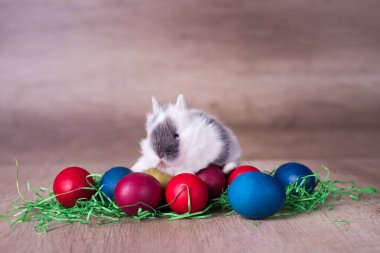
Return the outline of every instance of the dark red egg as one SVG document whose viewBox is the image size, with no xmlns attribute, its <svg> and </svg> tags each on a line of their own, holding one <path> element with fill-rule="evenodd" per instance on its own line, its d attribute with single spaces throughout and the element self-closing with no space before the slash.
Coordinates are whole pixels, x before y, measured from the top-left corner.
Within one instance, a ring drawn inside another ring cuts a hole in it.
<svg viewBox="0 0 380 253">
<path fill-rule="evenodd" d="M 197 175 L 187 173 L 183 173 L 175 176 L 170 180 L 166 188 L 165 192 L 166 200 L 172 210 L 177 213 L 182 214 L 188 212 L 192 213 L 200 211 L 204 209 L 207 203 L 208 199 L 208 189 L 206 185 Z M 188 204 L 188 196 L 190 196 L 190 209 L 189 211 Z"/>
<path fill-rule="evenodd" d="M 56 177 L 53 184 L 53 191 L 56 196 L 57 201 L 62 205 L 66 207 L 73 207 L 78 199 L 84 198 L 89 199 L 95 192 L 95 190 L 87 189 L 80 189 L 86 187 L 90 187 L 89 182 L 93 185 L 95 185 L 92 177 L 87 177 L 89 174 L 89 172 L 82 168 L 78 167 L 68 167 L 60 172 Z"/>
<path fill-rule="evenodd" d="M 216 165 L 209 165 L 208 167 L 204 169 L 197 173 L 197 175 L 206 185 L 208 189 L 209 194 L 209 198 L 215 198 L 220 196 L 222 192 L 226 189 L 226 177 L 222 170 L 222 168 Z"/>
<path fill-rule="evenodd" d="M 156 208 L 159 204 L 161 200 L 162 194 L 162 188 L 159 181 L 152 176 L 148 174 L 136 172 L 137 173 L 131 173 L 123 177 L 118 183 L 115 188 L 114 195 L 115 203 L 126 213 L 132 215 L 137 215 L 139 207 L 143 210 L 151 210 Z"/>
<path fill-rule="evenodd" d="M 255 167 L 247 165 L 243 165 L 243 166 L 238 167 L 231 172 L 228 178 L 228 185 L 230 185 L 234 179 L 240 175 L 245 173 L 248 172 L 260 172 L 260 170 Z"/>
</svg>

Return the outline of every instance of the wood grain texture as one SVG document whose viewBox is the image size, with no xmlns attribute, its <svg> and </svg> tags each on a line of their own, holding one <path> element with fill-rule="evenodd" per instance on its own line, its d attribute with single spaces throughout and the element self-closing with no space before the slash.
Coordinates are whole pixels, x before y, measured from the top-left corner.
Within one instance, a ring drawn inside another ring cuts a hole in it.
<svg viewBox="0 0 380 253">
<path fill-rule="evenodd" d="M 379 204 L 343 200 L 336 204 L 335 210 L 329 211 L 325 210 L 293 217 L 269 219 L 258 222 L 248 220 L 236 215 L 225 217 L 218 217 L 202 220 L 180 220 L 170 222 L 164 219 L 150 221 L 128 222 L 102 226 L 94 226 L 75 224 L 55 224 L 50 227 L 51 231 L 46 234 L 40 235 L 34 233 L 33 224 L 21 224 L 11 229 L 6 223 L 0 222 L 0 252 L 123 252 L 127 251 L 134 252 L 245 252 L 249 251 L 268 252 L 300 252 L 376 252 L 380 250 L 380 228 Z M 329 166 L 334 179 L 354 180 L 363 186 L 373 185 L 380 188 L 380 177 L 378 170 L 380 159 L 364 160 L 307 160 L 301 161 L 316 169 L 322 164 Z M 55 175 L 60 168 L 67 164 L 58 164 L 53 166 L 45 164 L 37 164 L 33 166 L 23 165 L 21 179 L 30 178 L 32 186 L 46 186 L 50 188 Z M 3 194 L 0 204 L 1 210 L 5 210 L 16 196 L 15 183 L 15 171 L 13 165 L 4 166 L 0 168 L 5 172 L 0 189 Z M 271 169 L 281 164 L 284 160 L 257 160 L 254 164 L 260 168 Z M 82 164 L 85 168 L 101 171 L 102 164 Z M 334 220 L 349 220 L 348 224 L 339 223 Z"/>
<path fill-rule="evenodd" d="M 146 113 L 150 108 L 150 96 L 155 95 L 163 102 L 174 101 L 179 93 L 184 93 L 190 105 L 213 113 L 235 130 L 246 147 L 251 144 L 254 148 L 245 158 L 282 158 L 296 155 L 305 158 L 323 158 L 339 151 L 340 156 L 377 157 L 380 146 L 380 116 L 380 83 L 380 21 L 378 17 L 379 1 L 363 0 L 359 3 L 355 0 L 337 1 L 319 0 L 308 3 L 302 0 L 268 1 L 241 0 L 232 2 L 227 0 L 150 1 L 88 0 L 83 1 L 13 0 L 0 0 L 0 144 L 0 153 L 25 159 L 40 156 L 42 151 L 56 160 L 71 152 L 81 159 L 94 159 L 79 150 L 93 149 L 90 153 L 98 151 L 97 157 L 106 157 L 111 153 L 116 153 L 120 159 L 127 154 L 134 157 L 138 156 L 138 140 L 144 135 L 143 122 Z M 293 145 L 293 150 L 280 145 L 285 141 L 295 143 L 313 142 L 315 148 L 309 145 Z"/>
</svg>

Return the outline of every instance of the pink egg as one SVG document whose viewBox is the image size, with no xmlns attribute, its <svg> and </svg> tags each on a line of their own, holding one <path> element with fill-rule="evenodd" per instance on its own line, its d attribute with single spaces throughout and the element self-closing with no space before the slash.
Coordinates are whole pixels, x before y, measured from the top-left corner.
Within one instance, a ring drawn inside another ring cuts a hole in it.
<svg viewBox="0 0 380 253">
<path fill-rule="evenodd" d="M 159 204 L 161 200 L 162 196 L 162 188 L 158 180 L 152 176 L 144 173 L 130 173 L 122 178 L 118 183 L 115 188 L 114 195 L 115 203 L 126 213 L 133 215 L 137 215 L 139 207 L 143 210 L 151 210 L 156 208 Z"/>
<path fill-rule="evenodd" d="M 208 167 L 204 169 L 197 173 L 197 176 L 201 178 L 202 180 L 206 185 L 208 189 L 209 195 L 209 199 L 215 198 L 220 196 L 222 192 L 226 189 L 226 177 L 222 170 L 222 168 L 218 166 L 214 165 L 209 165 Z"/>
</svg>

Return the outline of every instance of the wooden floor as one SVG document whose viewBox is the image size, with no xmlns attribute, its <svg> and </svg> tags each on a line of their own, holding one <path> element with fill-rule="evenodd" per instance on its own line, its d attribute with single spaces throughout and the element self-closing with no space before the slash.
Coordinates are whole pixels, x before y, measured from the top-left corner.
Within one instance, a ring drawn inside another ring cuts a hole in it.
<svg viewBox="0 0 380 253">
<path fill-rule="evenodd" d="M 91 226 L 78 224 L 62 225 L 55 224 L 50 227 L 51 231 L 46 234 L 40 235 L 34 233 L 33 224 L 21 224 L 11 229 L 6 223 L 0 222 L 0 252 L 152 252 L 279 252 L 279 248 L 283 252 L 380 252 L 380 206 L 372 201 L 357 202 L 345 200 L 337 203 L 334 210 L 330 211 L 325 210 L 288 218 L 267 219 L 259 222 L 248 220 L 237 215 L 226 217 L 219 217 L 202 220 L 183 220 L 173 221 L 161 220 L 130 222 L 100 226 Z M 363 186 L 373 185 L 380 189 L 380 176 L 378 170 L 380 163 L 380 159 L 343 159 L 339 160 L 302 160 L 316 170 L 322 163 L 330 168 L 334 179 L 354 180 Z M 58 167 L 66 165 L 37 164 L 23 164 L 21 172 L 21 180 L 30 179 L 32 186 L 45 186 L 50 188 Z M 0 205 L 1 210 L 5 210 L 17 195 L 15 187 L 15 165 L 2 165 L 1 169 L 4 173 L 0 186 L 0 190 L 3 194 Z M 254 163 L 260 168 L 271 169 L 281 164 L 283 160 L 261 160 Z M 101 172 L 102 164 L 84 164 L 81 166 Z M 345 219 L 348 223 L 337 222 Z"/>
</svg>

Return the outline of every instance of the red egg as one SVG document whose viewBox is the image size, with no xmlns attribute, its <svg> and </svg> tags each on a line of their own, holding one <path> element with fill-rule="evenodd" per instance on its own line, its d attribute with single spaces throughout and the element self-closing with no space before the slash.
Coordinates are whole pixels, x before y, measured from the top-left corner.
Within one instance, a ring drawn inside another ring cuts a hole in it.
<svg viewBox="0 0 380 253">
<path fill-rule="evenodd" d="M 208 199 L 208 191 L 207 187 L 203 181 L 197 176 L 193 174 L 186 173 L 182 173 L 172 178 L 169 182 L 166 188 L 165 194 L 167 203 L 168 203 L 170 208 L 176 213 L 181 214 L 188 212 L 192 213 L 200 211 L 204 209 L 207 203 Z M 188 195 L 190 195 L 190 209 L 189 211 L 188 204 Z"/>
<path fill-rule="evenodd" d="M 89 172 L 82 168 L 78 167 L 70 167 L 61 171 L 56 177 L 53 184 L 53 190 L 54 194 L 60 196 L 56 196 L 57 201 L 62 205 L 66 207 L 73 207 L 78 199 L 84 198 L 89 199 L 95 192 L 95 190 L 87 189 L 79 189 L 85 187 L 90 187 L 89 182 L 93 185 L 95 185 L 92 177 L 87 177 L 89 174 Z"/>
<path fill-rule="evenodd" d="M 226 189 L 226 177 L 222 170 L 222 168 L 216 165 L 209 165 L 208 167 L 204 169 L 197 173 L 197 175 L 206 185 L 208 189 L 209 194 L 209 198 L 215 198 L 220 196 L 222 192 Z"/>
<path fill-rule="evenodd" d="M 260 172 L 260 170 L 252 166 L 245 165 L 243 166 L 238 167 L 231 172 L 228 178 L 228 184 L 231 184 L 234 179 L 240 175 L 247 172 Z"/>
<path fill-rule="evenodd" d="M 156 208 L 159 204 L 161 200 L 162 194 L 162 188 L 159 181 L 152 176 L 148 174 L 136 172 L 137 173 L 131 173 L 125 176 L 120 180 L 116 186 L 114 193 L 114 198 L 117 205 L 126 213 L 132 215 L 137 215 L 139 207 L 143 210 L 151 210 Z"/>
</svg>

